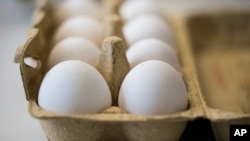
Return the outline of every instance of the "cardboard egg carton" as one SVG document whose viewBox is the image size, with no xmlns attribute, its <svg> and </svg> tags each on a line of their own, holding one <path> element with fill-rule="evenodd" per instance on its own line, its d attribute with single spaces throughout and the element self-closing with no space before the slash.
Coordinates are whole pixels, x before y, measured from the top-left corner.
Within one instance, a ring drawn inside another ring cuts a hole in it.
<svg viewBox="0 0 250 141">
<path fill-rule="evenodd" d="M 129 114 L 125 112 L 117 106 L 117 96 L 120 85 L 123 79 L 130 69 L 125 56 L 127 46 L 121 30 L 122 24 L 121 18 L 117 15 L 119 6 L 123 1 L 109 0 L 103 0 L 102 3 L 107 15 L 104 19 L 106 26 L 107 24 L 106 38 L 103 42 L 99 65 L 97 67 L 108 83 L 112 93 L 113 106 L 100 113 L 92 114 L 65 115 L 53 113 L 40 108 L 37 103 L 38 91 L 42 80 L 46 72 L 45 67 L 47 57 L 50 50 L 50 39 L 54 29 L 50 6 L 48 0 L 40 0 L 34 15 L 31 27 L 25 44 L 18 47 L 15 58 L 16 62 L 20 63 L 20 69 L 27 100 L 29 101 L 29 111 L 32 116 L 40 121 L 42 127 L 49 141 L 108 141 L 112 140 L 127 141 L 174 141 L 179 140 L 185 128 L 188 121 L 192 121 L 199 118 L 207 119 L 211 121 L 214 133 L 218 141 L 225 141 L 229 140 L 229 124 L 250 124 L 250 105 L 248 102 L 249 98 L 250 80 L 249 71 L 250 57 L 250 15 L 249 2 L 227 1 L 219 2 L 197 1 L 191 4 L 183 1 L 171 1 L 166 4 L 166 16 L 172 27 L 176 43 L 177 52 L 181 65 L 181 73 L 185 82 L 188 92 L 189 105 L 187 111 L 164 115 L 146 116 Z"/>
</svg>

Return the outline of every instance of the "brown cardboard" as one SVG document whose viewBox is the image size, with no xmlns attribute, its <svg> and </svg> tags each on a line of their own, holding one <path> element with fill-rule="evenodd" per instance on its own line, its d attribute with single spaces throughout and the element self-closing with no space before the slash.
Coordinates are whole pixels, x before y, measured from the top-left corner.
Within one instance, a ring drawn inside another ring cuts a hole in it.
<svg viewBox="0 0 250 141">
<path fill-rule="evenodd" d="M 103 45 L 101 49 L 101 54 L 99 60 L 99 64 L 96 66 L 99 71 L 103 76 L 108 84 L 111 91 L 112 99 L 112 105 L 118 106 L 118 96 L 120 88 L 121 85 L 123 80 L 127 74 L 130 70 L 130 67 L 128 62 L 126 58 L 126 48 L 124 43 L 121 38 L 115 36 L 111 36 L 111 37 L 106 38 L 103 43 Z"/>
<path fill-rule="evenodd" d="M 198 76 L 199 92 L 202 96 L 201 102 L 204 110 L 204 116 L 211 121 L 214 132 L 217 140 L 221 141 L 225 141 L 229 140 L 229 124 L 249 124 L 250 120 L 249 87 L 250 89 L 249 83 L 250 77 L 249 73 L 250 53 L 250 39 L 249 41 L 250 31 L 249 29 L 250 25 L 250 15 L 249 2 L 241 2 L 229 1 L 223 2 L 223 6 L 218 3 L 208 3 L 200 1 L 199 3 L 199 7 L 186 7 L 179 10 L 175 16 L 169 16 L 176 31 L 176 36 L 177 42 L 182 51 L 184 48 L 188 48 L 192 50 L 191 54 L 196 67 L 195 72 Z M 214 8 L 205 8 L 210 6 Z"/>
<path fill-rule="evenodd" d="M 191 121 L 200 118 L 204 118 L 209 119 L 212 123 L 217 140 L 228 140 L 228 125 L 234 123 L 241 123 L 245 124 L 250 122 L 249 105 L 245 102 L 246 109 L 242 111 L 241 106 L 243 100 L 248 100 L 246 93 L 242 94 L 241 100 L 229 106 L 221 105 L 217 105 L 223 103 L 224 97 L 219 98 L 215 97 L 208 98 L 211 94 L 225 94 L 218 91 L 215 84 L 210 92 L 210 85 L 215 80 L 208 80 L 211 73 L 206 71 L 206 67 L 210 68 L 209 61 L 217 58 L 226 58 L 227 63 L 223 63 L 225 68 L 231 67 L 231 62 L 237 56 L 248 62 L 250 53 L 249 46 L 249 40 L 245 37 L 249 37 L 250 30 L 242 30 L 238 32 L 241 28 L 237 25 L 242 24 L 249 27 L 249 23 L 250 10 L 245 8 L 249 2 L 224 2 L 227 6 L 223 8 L 222 4 L 199 1 L 199 3 L 190 5 L 180 4 L 179 2 L 171 3 L 171 7 L 174 5 L 179 8 L 166 10 L 166 16 L 172 25 L 176 42 L 178 55 L 181 65 L 181 73 L 187 87 L 188 92 L 189 108 L 185 111 L 173 114 L 152 116 L 145 116 L 129 114 L 125 112 L 117 106 L 113 106 L 100 113 L 94 114 L 68 115 L 62 115 L 50 112 L 40 108 L 37 102 L 37 97 L 40 84 L 46 72 L 45 67 L 46 58 L 50 49 L 50 38 L 55 28 L 51 19 L 49 5 L 47 1 L 43 0 L 37 8 L 31 29 L 25 44 L 19 47 L 15 59 L 20 62 L 20 70 L 27 99 L 29 102 L 29 111 L 32 116 L 40 121 L 42 127 L 46 135 L 50 141 L 93 141 L 97 140 L 104 141 L 111 140 L 128 141 L 174 141 L 179 139 L 186 125 L 187 121 Z M 110 16 L 107 23 L 111 23 L 110 27 L 115 30 L 108 30 L 107 37 L 104 42 L 102 49 L 107 51 L 101 55 L 105 59 L 100 62 L 98 70 L 102 73 L 108 82 L 110 87 L 113 87 L 114 97 L 117 97 L 117 92 L 122 79 L 129 69 L 124 53 L 126 48 L 126 43 L 121 32 L 121 21 L 113 14 L 117 12 L 117 8 L 113 8 L 112 5 L 117 7 L 118 5 L 105 3 L 105 7 L 111 7 L 110 9 L 116 9 L 109 12 Z M 233 24 L 236 33 L 231 36 L 225 33 L 232 33 L 231 26 L 222 29 L 223 36 L 214 39 L 217 30 L 221 29 L 214 26 L 220 21 L 222 26 L 225 25 L 224 20 L 232 22 L 235 18 L 241 22 Z M 24 60 L 29 56 L 39 64 L 35 67 L 27 65 Z M 233 36 L 238 38 L 233 46 L 230 39 Z M 235 48 L 220 57 L 219 53 L 227 51 L 230 48 Z M 113 59 L 120 59 L 120 64 L 112 64 Z M 238 43 L 241 44 L 240 48 L 244 48 L 244 52 L 238 52 Z M 121 73 L 119 80 L 114 80 L 113 77 L 117 77 Z M 228 98 L 233 98 L 237 95 L 233 93 Z M 242 77 L 247 77 L 247 73 L 242 73 Z M 232 85 L 238 83 L 231 81 Z M 207 6 L 213 7 L 210 10 Z M 235 91 L 240 90 L 235 87 Z M 109 56 L 114 52 L 113 56 Z M 250 70 L 246 67 L 245 70 Z M 205 37 L 199 35 L 206 35 Z M 237 55 L 235 56 L 235 50 Z"/>
<path fill-rule="evenodd" d="M 119 14 L 119 8 L 121 4 L 122 4 L 124 0 L 100 0 L 102 3 L 105 15 L 115 14 Z"/>
<path fill-rule="evenodd" d="M 120 37 L 123 41 L 124 46 L 125 50 L 129 47 L 128 46 L 126 40 L 122 31 L 123 22 L 121 18 L 118 14 L 110 14 L 104 17 L 104 24 L 106 25 L 105 29 L 106 37 L 115 36 L 116 36 Z"/>
</svg>

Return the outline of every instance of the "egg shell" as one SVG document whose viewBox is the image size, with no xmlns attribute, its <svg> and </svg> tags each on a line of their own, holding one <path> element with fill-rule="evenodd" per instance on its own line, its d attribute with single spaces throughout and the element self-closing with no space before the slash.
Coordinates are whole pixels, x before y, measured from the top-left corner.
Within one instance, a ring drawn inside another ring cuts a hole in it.
<svg viewBox="0 0 250 141">
<path fill-rule="evenodd" d="M 53 17 L 55 20 L 55 22 L 57 25 L 61 23 L 67 19 L 74 16 L 86 15 L 91 17 L 100 18 L 101 16 L 100 5 L 96 2 L 92 0 L 63 0 L 59 2 L 57 2 L 52 10 Z"/>
<path fill-rule="evenodd" d="M 85 62 L 95 67 L 97 64 L 99 59 L 100 51 L 99 47 L 95 44 L 88 40 L 80 37 L 70 37 L 62 40 L 55 45 L 51 51 L 48 57 L 47 64 L 47 69 L 49 69 L 53 67 L 55 65 L 63 61 L 70 60 L 80 60 Z"/>
<path fill-rule="evenodd" d="M 161 40 L 173 46 L 173 41 L 170 31 L 171 33 L 170 28 L 166 20 L 165 19 L 155 15 L 149 14 L 145 15 L 140 16 L 128 21 L 123 27 L 123 29 L 124 35 L 127 41 L 129 46 L 140 40 L 148 38 L 156 38 Z"/>
<path fill-rule="evenodd" d="M 152 38 L 147 38 L 149 39 L 144 39 L 139 41 L 134 44 L 127 50 L 126 55 L 128 60 L 131 67 L 132 68 L 144 61 L 151 60 L 160 60 L 165 62 L 169 64 L 179 71 L 180 67 L 180 65 L 174 49 L 164 42 L 158 39 Z"/>
<path fill-rule="evenodd" d="M 173 113 L 183 111 L 187 108 L 188 102 L 187 95 L 187 91 L 183 80 L 179 72 L 176 71 L 173 67 L 166 63 L 161 61 L 155 60 L 151 60 L 142 63 L 133 68 L 127 75 L 124 80 L 121 86 L 119 94 L 119 106 L 126 111 L 133 114 L 148 115 L 161 115 Z"/>
<path fill-rule="evenodd" d="M 94 18 L 87 16 L 75 16 L 68 19 L 60 25 L 56 31 L 55 32 L 52 42 L 55 44 L 61 40 L 68 37 L 73 36 L 78 36 L 89 39 L 90 40 L 97 44 L 99 46 L 100 46 L 104 38 L 104 33 L 103 26 L 101 23 L 101 22 Z"/>
<path fill-rule="evenodd" d="M 161 8 L 160 10 L 159 8 L 160 4 L 159 2 L 143 0 L 138 0 L 134 1 L 132 0 L 128 0 L 123 3 L 120 8 L 119 11 L 120 14 L 123 19 L 123 20 L 127 21 L 132 19 L 138 16 L 146 14 L 153 14 L 157 15 L 162 16 Z"/>
<path fill-rule="evenodd" d="M 111 94 L 108 86 L 106 82 L 102 76 L 95 68 L 88 64 L 81 61 L 72 60 L 66 61 L 60 63 L 55 66 L 47 73 L 42 82 L 39 91 L 38 100 L 38 104 L 43 108 L 49 111 L 62 114 L 77 114 L 98 113 L 111 106 Z"/>
</svg>

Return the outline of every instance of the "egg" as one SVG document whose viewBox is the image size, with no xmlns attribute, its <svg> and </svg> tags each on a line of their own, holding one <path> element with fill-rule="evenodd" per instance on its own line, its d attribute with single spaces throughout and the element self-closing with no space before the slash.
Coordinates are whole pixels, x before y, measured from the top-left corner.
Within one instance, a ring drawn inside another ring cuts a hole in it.
<svg viewBox="0 0 250 141">
<path fill-rule="evenodd" d="M 135 1 L 131 0 L 127 0 L 129 1 L 124 1 L 124 2 L 121 6 L 119 10 L 119 12 L 122 18 L 126 21 L 127 21 L 138 16 L 146 14 L 153 14 L 157 15 L 162 16 L 161 8 L 160 10 L 159 8 L 160 4 L 159 2 L 151 1 L 137 0 Z"/>
<path fill-rule="evenodd" d="M 56 4 L 52 4 L 55 6 L 52 9 L 52 13 L 53 17 L 55 20 L 55 22 L 57 25 L 61 23 L 67 19 L 74 16 L 85 15 L 92 17 L 99 18 L 101 17 L 100 5 L 95 1 L 91 0 L 62 0 L 64 1 L 57 2 Z"/>
<path fill-rule="evenodd" d="M 151 61 L 146 61 L 140 64 L 135 67 L 128 73 L 123 82 L 120 89 L 118 101 L 119 107 L 120 107 L 129 113 L 141 115 L 160 115 L 169 114 L 177 112 L 184 111 L 187 107 L 188 103 L 186 87 L 183 80 L 181 76 L 173 67 L 166 63 L 162 61 L 156 60 L 149 60 Z"/>
<path fill-rule="evenodd" d="M 158 16 L 150 14 L 146 14 L 148 15 L 144 15 L 140 16 L 128 21 L 123 27 L 123 32 L 125 37 L 127 41 L 129 46 L 140 40 L 148 38 L 156 38 L 161 40 L 173 46 L 173 40 L 171 36 L 171 33 L 169 25 L 167 24 L 167 20 L 165 20 L 162 18 Z"/>
<path fill-rule="evenodd" d="M 47 64 L 47 69 L 49 69 L 53 67 L 55 65 L 63 61 L 70 60 L 80 60 L 85 62 L 95 67 L 97 64 L 99 59 L 100 51 L 99 47 L 97 45 L 86 39 L 81 37 L 68 37 L 70 38 L 66 38 L 57 43 L 50 52 L 48 57 Z"/>
<path fill-rule="evenodd" d="M 180 67 L 180 65 L 177 57 L 175 53 L 174 49 L 164 42 L 158 39 L 153 38 L 149 38 L 147 39 L 143 39 L 135 43 L 127 50 L 126 55 L 129 63 L 131 67 L 132 68 L 140 63 L 144 61 L 151 60 L 160 60 L 170 64 L 172 66 L 177 70 L 179 71 Z"/>
<path fill-rule="evenodd" d="M 45 76 L 42 82 L 39 90 L 38 99 L 38 103 L 40 107 L 48 111 L 60 114 L 85 114 L 98 113 L 111 106 L 111 94 L 108 86 L 106 82 L 102 76 L 95 68 L 88 64 L 84 62 L 76 60 L 68 60 L 70 61 L 65 61 L 58 64 L 53 67 Z"/>
<path fill-rule="evenodd" d="M 86 16 L 75 16 L 70 18 L 61 24 L 55 32 L 52 41 L 54 44 L 65 38 L 72 36 L 78 36 L 89 39 L 90 40 L 99 46 L 101 45 L 104 38 L 104 33 L 103 26 L 100 21 L 99 21 L 94 18 Z"/>
</svg>

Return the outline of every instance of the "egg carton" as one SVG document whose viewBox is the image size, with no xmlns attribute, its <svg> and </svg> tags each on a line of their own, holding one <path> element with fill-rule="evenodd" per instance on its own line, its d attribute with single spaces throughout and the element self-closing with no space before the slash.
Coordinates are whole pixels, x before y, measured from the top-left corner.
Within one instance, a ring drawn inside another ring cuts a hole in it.
<svg viewBox="0 0 250 141">
<path fill-rule="evenodd" d="M 250 34 L 250 15 L 249 2 L 227 1 L 220 2 L 200 1 L 191 4 L 183 1 L 170 1 L 166 6 L 166 17 L 170 22 L 173 29 L 177 48 L 177 52 L 181 65 L 181 73 L 188 91 L 188 101 L 189 103 L 187 111 L 164 115 L 153 115 L 147 116 L 130 114 L 125 112 L 117 106 L 113 106 L 97 114 L 88 114 L 66 115 L 58 114 L 44 110 L 37 104 L 38 92 L 42 80 L 46 72 L 44 65 L 50 49 L 48 48 L 50 39 L 54 28 L 50 11 L 50 6 L 48 0 L 40 0 L 34 13 L 33 21 L 26 42 L 18 47 L 16 52 L 15 61 L 20 63 L 20 69 L 27 100 L 29 101 L 29 111 L 32 116 L 40 121 L 42 127 L 49 141 L 93 141 L 97 140 L 104 141 L 108 140 L 131 141 L 174 141 L 179 140 L 186 126 L 187 122 L 202 118 L 210 120 L 215 136 L 218 141 L 225 141 L 229 140 L 229 124 L 250 124 L 250 105 L 248 102 L 249 98 L 250 81 L 249 83 L 250 44 L 249 40 Z M 129 66 L 125 57 L 125 50 L 127 46 L 122 33 L 122 21 L 118 15 L 118 10 L 123 1 L 111 0 L 103 0 L 102 3 L 106 9 L 107 19 L 106 17 L 107 31 L 107 38 L 103 41 L 101 58 L 103 57 L 98 69 L 106 79 L 111 89 L 112 93 L 117 93 L 119 86 L 123 78 L 129 70 Z M 113 77 L 121 78 L 115 81 Z"/>
</svg>

